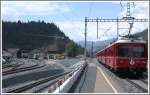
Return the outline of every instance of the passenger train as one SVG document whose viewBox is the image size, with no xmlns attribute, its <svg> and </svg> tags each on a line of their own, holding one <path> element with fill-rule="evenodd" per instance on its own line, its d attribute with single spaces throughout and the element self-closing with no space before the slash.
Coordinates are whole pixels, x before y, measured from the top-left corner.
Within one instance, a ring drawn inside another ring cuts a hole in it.
<svg viewBox="0 0 150 95">
<path fill-rule="evenodd" d="M 147 52 L 147 45 L 146 41 L 140 39 L 130 38 L 123 38 L 118 40 L 112 44 L 108 46 L 102 50 L 96 53 L 96 56 L 99 62 L 106 65 L 108 67 L 114 70 L 114 71 L 123 73 L 124 72 L 133 72 L 138 75 L 140 75 L 147 70 L 147 59 L 148 61 Z"/>
</svg>

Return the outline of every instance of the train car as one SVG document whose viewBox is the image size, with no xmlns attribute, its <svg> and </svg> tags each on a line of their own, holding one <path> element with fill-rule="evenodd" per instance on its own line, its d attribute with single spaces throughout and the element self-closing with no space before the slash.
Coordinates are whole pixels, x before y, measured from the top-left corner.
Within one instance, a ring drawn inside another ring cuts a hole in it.
<svg viewBox="0 0 150 95">
<path fill-rule="evenodd" d="M 139 39 L 129 38 L 125 38 L 127 39 L 122 39 L 118 40 L 112 44 L 108 46 L 102 50 L 97 53 L 96 56 L 98 60 L 101 63 L 106 65 L 110 68 L 117 72 L 119 71 L 120 72 L 126 72 L 130 71 L 135 73 L 137 74 L 141 74 L 147 70 L 147 58 L 148 60 L 147 54 L 147 50 L 146 41 Z"/>
</svg>

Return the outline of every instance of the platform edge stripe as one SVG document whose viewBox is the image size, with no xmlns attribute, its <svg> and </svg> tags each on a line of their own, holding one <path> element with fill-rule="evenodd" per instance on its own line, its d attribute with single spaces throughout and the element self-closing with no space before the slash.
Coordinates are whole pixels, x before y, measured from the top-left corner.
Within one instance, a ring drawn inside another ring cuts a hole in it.
<svg viewBox="0 0 150 95">
<path fill-rule="evenodd" d="M 102 74 L 106 81 L 110 86 L 115 93 L 119 93 L 118 92 L 110 82 L 106 76 L 103 72 L 100 67 L 97 67 Z"/>
</svg>

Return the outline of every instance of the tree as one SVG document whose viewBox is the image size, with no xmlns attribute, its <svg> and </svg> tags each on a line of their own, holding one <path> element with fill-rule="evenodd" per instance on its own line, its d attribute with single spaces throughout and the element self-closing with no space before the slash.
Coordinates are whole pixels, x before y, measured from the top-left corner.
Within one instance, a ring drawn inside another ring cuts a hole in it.
<svg viewBox="0 0 150 95">
<path fill-rule="evenodd" d="M 40 19 L 37 23 L 36 21 L 22 22 L 20 20 L 16 22 L 9 22 L 11 21 L 5 22 L 7 21 L 2 21 L 2 44 L 3 48 L 11 48 L 28 49 L 34 49 L 38 48 L 47 47 L 55 45 L 56 38 L 52 36 L 57 36 L 64 37 L 64 39 L 63 40 L 59 40 L 59 44 L 58 49 L 59 52 L 65 52 L 65 47 L 66 45 L 70 40 L 59 28 L 55 23 L 47 23 L 43 21 L 40 21 Z M 53 37 L 48 37 L 51 36 Z"/>
<path fill-rule="evenodd" d="M 72 41 L 70 41 L 66 46 L 66 52 L 69 57 L 74 57 L 78 55 L 79 53 L 79 46 Z"/>
</svg>

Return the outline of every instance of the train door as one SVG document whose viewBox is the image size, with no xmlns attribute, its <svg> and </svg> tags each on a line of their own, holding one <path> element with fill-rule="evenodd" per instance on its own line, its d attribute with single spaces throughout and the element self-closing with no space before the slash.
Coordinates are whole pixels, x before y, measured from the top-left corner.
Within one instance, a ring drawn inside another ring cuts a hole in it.
<svg viewBox="0 0 150 95">
<path fill-rule="evenodd" d="M 116 43 L 113 47 L 113 68 L 115 68 L 117 60 L 117 51 L 118 53 L 117 49 L 117 45 Z"/>
</svg>

